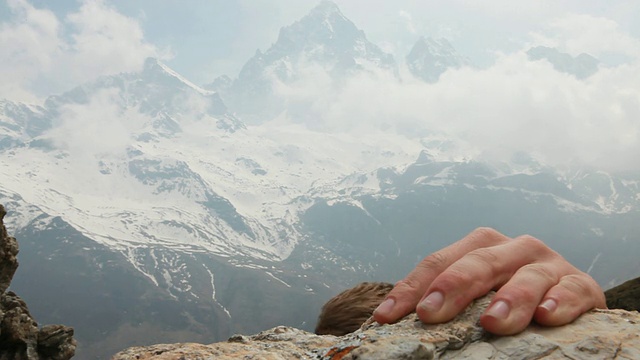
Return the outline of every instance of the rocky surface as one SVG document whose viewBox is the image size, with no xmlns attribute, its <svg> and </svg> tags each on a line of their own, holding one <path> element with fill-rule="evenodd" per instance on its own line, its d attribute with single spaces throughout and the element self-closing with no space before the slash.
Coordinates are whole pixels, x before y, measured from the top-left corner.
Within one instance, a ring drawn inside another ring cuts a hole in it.
<svg viewBox="0 0 640 360">
<path fill-rule="evenodd" d="M 18 251 L 18 245 L 16 239 L 9 236 L 3 223 L 3 219 L 6 214 L 4 207 L 0 204 L 0 360 L 10 359 L 21 360 L 63 360 L 70 359 L 75 354 L 76 342 L 73 337 L 73 329 L 62 325 L 50 325 L 40 328 L 29 312 L 27 305 L 21 298 L 11 291 L 5 292 L 8 288 L 18 265 L 17 257 Z"/>
<path fill-rule="evenodd" d="M 640 277 L 633 279 L 606 291 L 605 294 L 608 308 L 622 309 L 632 311 L 640 311 Z"/>
<path fill-rule="evenodd" d="M 497 337 L 484 332 L 478 325 L 479 316 L 490 302 L 491 294 L 476 301 L 464 312 L 447 324 L 435 325 L 425 325 L 418 320 L 415 314 L 409 315 L 397 324 L 385 325 L 369 322 L 356 332 L 340 337 L 328 335 L 320 336 L 289 327 L 280 326 L 252 336 L 234 335 L 228 341 L 207 345 L 189 343 L 169 344 L 130 348 L 115 355 L 112 360 L 146 359 L 161 360 L 196 359 L 311 359 L 336 360 L 357 359 L 361 360 L 390 359 L 640 359 L 640 313 L 621 310 L 596 310 L 584 315 L 571 324 L 562 327 L 548 328 L 532 324 L 523 332 L 515 336 Z"/>
</svg>

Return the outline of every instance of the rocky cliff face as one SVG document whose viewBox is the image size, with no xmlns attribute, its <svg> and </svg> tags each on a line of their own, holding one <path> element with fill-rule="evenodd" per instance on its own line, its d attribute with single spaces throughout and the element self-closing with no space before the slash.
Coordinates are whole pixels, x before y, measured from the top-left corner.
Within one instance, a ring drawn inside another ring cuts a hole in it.
<svg viewBox="0 0 640 360">
<path fill-rule="evenodd" d="M 479 318 L 491 299 L 490 295 L 476 301 L 464 312 L 449 323 L 438 325 L 426 325 L 420 322 L 414 313 L 394 325 L 380 325 L 376 323 L 365 323 L 362 328 L 353 333 L 340 337 L 328 335 L 320 336 L 289 327 L 280 326 L 252 336 L 235 335 L 225 342 L 208 345 L 182 343 L 130 348 L 115 355 L 112 360 L 146 359 L 163 360 L 216 358 L 221 359 L 254 358 L 265 359 L 306 359 L 341 360 L 354 359 L 365 360 L 392 359 L 640 359 L 640 313 L 621 310 L 595 310 L 583 316 L 571 324 L 562 327 L 550 328 L 531 325 L 523 332 L 515 336 L 497 337 L 486 333 L 478 324 Z"/>
<path fill-rule="evenodd" d="M 27 305 L 21 298 L 11 291 L 5 292 L 8 288 L 18 265 L 16 257 L 18 253 L 18 245 L 15 238 L 8 236 L 3 220 L 6 213 L 4 207 L 0 204 L 0 360 L 10 359 L 21 360 L 38 360 L 42 359 L 59 360 L 69 359 L 75 354 L 76 342 L 73 337 L 73 329 L 62 325 L 48 325 L 40 328 L 29 312 Z"/>
</svg>

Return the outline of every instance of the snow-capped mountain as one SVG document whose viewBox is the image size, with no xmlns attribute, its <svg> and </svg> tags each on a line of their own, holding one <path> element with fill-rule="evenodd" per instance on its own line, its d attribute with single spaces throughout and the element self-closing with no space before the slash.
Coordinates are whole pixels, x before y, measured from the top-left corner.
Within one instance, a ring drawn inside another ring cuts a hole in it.
<svg viewBox="0 0 640 360">
<path fill-rule="evenodd" d="M 281 29 L 277 40 L 270 48 L 263 52 L 259 50 L 244 66 L 236 79 L 230 84 L 227 77 L 218 79 L 208 87 L 220 91 L 224 100 L 232 110 L 240 115 L 243 120 L 249 123 L 261 123 L 269 120 L 284 110 L 285 98 L 274 90 L 280 83 L 289 84 L 305 76 L 310 76 L 319 71 L 328 73 L 337 81 L 349 74 L 360 71 L 378 71 L 389 72 L 397 76 L 397 65 L 392 55 L 386 53 L 367 39 L 364 32 L 343 15 L 335 3 L 327 0 L 323 0 L 303 18 L 291 25 Z"/>
<path fill-rule="evenodd" d="M 270 120 L 277 112 L 290 110 L 287 97 L 271 88 L 273 82 L 294 83 L 309 63 L 323 68 L 337 85 L 351 74 L 382 71 L 395 76 L 396 62 L 372 43 L 330 2 L 324 1 L 301 20 L 282 30 L 276 44 L 249 60 L 237 79 L 221 78 L 207 90 L 187 80 L 158 60 L 149 59 L 140 71 L 103 77 L 35 105 L 0 100 L 0 201 L 9 212 L 4 221 L 21 243 L 20 268 L 11 286 L 26 300 L 40 321 L 73 325 L 81 343 L 77 356 L 104 358 L 126 347 L 160 342 L 221 340 L 235 333 L 253 333 L 282 323 L 312 330 L 318 309 L 327 298 L 359 280 L 395 281 L 405 275 L 422 257 L 453 242 L 479 226 L 492 226 L 512 236 L 533 232 L 605 286 L 630 278 L 638 269 L 640 197 L 640 174 L 621 175 L 586 169 L 557 169 L 539 162 L 527 154 L 517 154 L 507 163 L 491 163 L 458 153 L 455 140 L 429 134 L 411 137 L 387 131 L 321 132 L 295 121 Z M 467 64 L 447 42 L 422 39 L 410 54 L 416 77 L 440 75 L 445 69 Z"/>
<path fill-rule="evenodd" d="M 569 54 L 561 52 L 557 49 L 543 46 L 537 46 L 527 50 L 528 58 L 534 61 L 545 60 L 552 64 L 557 71 L 564 72 L 573 75 L 579 79 L 585 79 L 592 75 L 598 71 L 599 61 L 591 55 L 584 53 L 582 53 L 574 57 Z"/>
<path fill-rule="evenodd" d="M 314 202 L 306 194 L 309 188 L 350 173 L 371 171 L 375 165 L 409 162 L 419 147 L 398 137 L 374 134 L 355 143 L 349 135 L 319 134 L 298 125 L 269 124 L 248 128 L 227 112 L 216 93 L 195 86 L 152 58 L 141 71 L 105 77 L 53 97 L 40 106 L 3 102 L 0 140 L 2 144 L 0 198 L 10 214 L 4 219 L 12 232 L 21 237 L 23 266 L 42 270 L 44 275 L 26 271 L 12 285 L 26 297 L 42 297 L 40 290 L 75 279 L 75 291 L 99 294 L 96 283 L 105 282 L 105 294 L 135 287 L 145 299 L 137 310 L 145 326 L 174 327 L 175 323 L 147 323 L 155 310 L 168 302 L 182 324 L 195 333 L 223 338 L 234 332 L 253 332 L 289 320 L 301 326 L 313 327 L 313 308 L 335 288 L 348 285 L 349 278 L 328 281 L 313 274 L 314 270 L 297 263 L 282 263 L 308 235 L 301 230 L 300 214 Z M 78 296 L 78 306 L 67 307 L 68 299 L 58 299 L 61 312 L 56 313 L 77 328 L 79 340 L 89 342 L 84 353 L 115 352 L 124 346 L 104 348 L 111 338 L 88 341 L 84 334 L 97 325 L 74 312 L 95 303 L 120 321 L 101 329 L 116 337 L 118 328 L 134 321 L 119 315 L 129 303 L 109 295 L 103 300 Z M 272 298 L 260 307 L 271 315 L 261 317 L 243 308 L 257 305 L 245 299 Z M 171 331 L 156 330 L 155 341 L 170 340 Z M 236 280 L 254 284 L 237 290 Z M 204 307 L 211 311 L 207 316 L 195 314 Z M 71 275 L 71 268 L 86 276 Z M 298 302 L 286 308 L 281 303 Z M 200 327 L 216 329 L 200 331 Z"/>
<path fill-rule="evenodd" d="M 445 38 L 437 39 L 420 37 L 406 57 L 406 64 L 411 74 L 415 77 L 429 83 L 437 82 L 441 74 L 450 69 L 456 69 L 461 67 L 470 65 L 469 60 L 458 53 L 452 45 Z"/>
</svg>

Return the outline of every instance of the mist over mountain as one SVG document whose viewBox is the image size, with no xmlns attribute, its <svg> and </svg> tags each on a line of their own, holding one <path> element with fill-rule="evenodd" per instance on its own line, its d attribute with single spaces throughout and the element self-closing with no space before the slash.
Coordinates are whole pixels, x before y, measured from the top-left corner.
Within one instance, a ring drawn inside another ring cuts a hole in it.
<svg viewBox="0 0 640 360">
<path fill-rule="evenodd" d="M 543 46 L 532 47 L 527 52 L 528 57 L 533 60 L 545 60 L 552 64 L 555 69 L 575 76 L 580 79 L 585 79 L 597 72 L 599 63 L 597 59 L 590 55 L 585 53 L 582 53 L 574 57 L 569 54 L 558 51 L 557 49 Z"/>
<path fill-rule="evenodd" d="M 640 226 L 640 172 L 616 171 L 586 165 L 573 156 L 584 140 L 600 155 L 598 142 L 580 138 L 584 110 L 600 118 L 602 109 L 583 93 L 582 73 L 542 81 L 583 62 L 555 70 L 522 53 L 500 59 L 496 66 L 478 71 L 445 40 L 422 37 L 404 59 L 411 76 L 401 79 L 397 61 L 374 43 L 330 1 L 323 1 L 297 22 L 282 28 L 275 43 L 248 59 L 237 78 L 221 77 L 206 86 L 195 85 L 158 59 L 148 58 L 140 70 L 99 77 L 36 105 L 0 99 L 0 201 L 9 212 L 4 221 L 19 241 L 21 267 L 12 284 L 42 323 L 65 323 L 76 328 L 79 358 L 104 358 L 128 346 L 165 342 L 222 340 L 235 333 L 252 333 L 281 324 L 312 330 L 321 303 L 358 280 L 399 281 L 424 256 L 454 242 L 479 226 L 490 226 L 512 237 L 527 233 L 539 237 L 606 288 L 637 276 Z M 561 119 L 550 114 L 565 105 L 555 91 L 576 90 L 573 99 L 578 115 L 563 110 Z M 606 107 L 621 100 L 604 86 Z M 608 163 L 626 162 L 612 150 L 604 154 Z M 508 137 L 510 127 L 524 132 L 527 136 Z M 542 49 L 551 64 L 558 51 Z M 546 156 L 556 149 L 563 161 Z M 599 98 L 601 93 L 588 87 L 589 94 Z M 511 112 L 515 105 L 522 105 L 525 111 Z"/>
<path fill-rule="evenodd" d="M 406 61 L 408 68 L 412 75 L 425 81 L 430 83 L 438 81 L 440 75 L 450 68 L 459 68 L 466 65 L 470 65 L 469 60 L 459 54 L 446 39 L 437 39 L 421 37 L 416 42 L 407 56 Z"/>
<path fill-rule="evenodd" d="M 225 78 L 218 79 L 207 87 L 220 92 L 225 102 L 247 123 L 262 123 L 274 117 L 285 109 L 286 99 L 274 89 L 279 83 L 290 84 L 309 72 L 320 70 L 328 72 L 334 81 L 340 82 L 342 78 L 363 71 L 387 71 L 397 75 L 397 65 L 392 55 L 384 52 L 377 46 L 369 41 L 362 30 L 358 29 L 354 23 L 345 17 L 334 2 L 323 0 L 304 17 L 290 26 L 283 27 L 280 31 L 277 41 L 264 52 L 257 50 L 254 56 L 249 59 L 233 82 L 221 81 Z"/>
</svg>

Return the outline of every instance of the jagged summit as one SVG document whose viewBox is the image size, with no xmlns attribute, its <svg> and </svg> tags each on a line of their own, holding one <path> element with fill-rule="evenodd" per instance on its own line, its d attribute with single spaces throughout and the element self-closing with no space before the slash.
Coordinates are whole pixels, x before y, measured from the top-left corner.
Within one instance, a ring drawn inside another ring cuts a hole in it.
<svg viewBox="0 0 640 360">
<path fill-rule="evenodd" d="M 276 60 L 288 56 L 305 56 L 312 60 L 336 66 L 335 62 L 339 62 L 348 57 L 352 62 L 341 66 L 353 66 L 361 64 L 363 60 L 369 60 L 381 67 L 387 68 L 394 67 L 395 63 L 391 55 L 383 52 L 380 48 L 368 41 L 363 31 L 359 29 L 353 22 L 344 16 L 336 4 L 330 1 L 324 0 L 300 20 L 281 29 L 277 42 L 264 53 L 265 60 Z"/>
<path fill-rule="evenodd" d="M 459 54 L 449 41 L 443 38 L 438 39 L 434 39 L 430 37 L 426 38 L 423 36 L 419 38 L 406 58 L 406 62 L 410 72 L 416 77 L 430 83 L 438 81 L 440 75 L 450 68 L 458 68 L 469 64 L 469 60 Z"/>
<path fill-rule="evenodd" d="M 318 18 L 318 17 L 326 19 L 334 19 L 341 18 L 346 21 L 350 22 L 342 13 L 338 6 L 335 2 L 328 0 L 322 0 L 319 4 L 310 11 L 306 17 L 313 17 Z"/>
<path fill-rule="evenodd" d="M 598 71 L 599 61 L 591 55 L 584 53 L 582 53 L 574 57 L 569 54 L 561 52 L 558 49 L 544 46 L 537 46 L 528 50 L 527 53 L 529 59 L 534 61 L 545 60 L 552 64 L 557 71 L 573 75 L 579 79 L 584 79 L 592 75 Z"/>
<path fill-rule="evenodd" d="M 282 28 L 277 42 L 270 51 L 276 52 L 280 50 L 290 51 L 294 49 L 299 50 L 314 46 L 322 45 L 330 47 L 332 51 L 345 51 L 349 52 L 353 51 L 354 42 L 361 41 L 366 41 L 364 33 L 355 26 L 355 24 L 345 17 L 335 3 L 328 1 L 323 1 L 317 6 L 311 10 L 309 14 L 293 24 L 287 27 Z"/>
<path fill-rule="evenodd" d="M 206 87 L 219 89 L 224 101 L 247 122 L 256 123 L 267 121 L 281 113 L 285 108 L 285 101 L 273 92 L 273 85 L 278 82 L 289 84 L 299 79 L 309 67 L 319 67 L 327 71 L 337 81 L 359 71 L 388 71 L 397 75 L 397 65 L 392 55 L 385 52 L 367 39 L 364 33 L 350 20 L 344 16 L 336 4 L 330 1 L 322 1 L 301 19 L 288 26 L 281 28 L 277 41 L 265 51 L 258 50 L 252 58 L 248 60 L 231 86 L 226 87 L 213 84 Z"/>
</svg>

